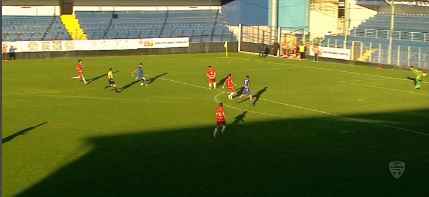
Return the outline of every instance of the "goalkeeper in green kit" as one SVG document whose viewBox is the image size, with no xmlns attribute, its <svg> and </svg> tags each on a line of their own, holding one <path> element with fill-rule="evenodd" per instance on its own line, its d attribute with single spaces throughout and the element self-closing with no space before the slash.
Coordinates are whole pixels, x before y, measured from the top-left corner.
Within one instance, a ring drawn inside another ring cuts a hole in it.
<svg viewBox="0 0 429 197">
<path fill-rule="evenodd" d="M 413 73 L 415 77 L 414 78 L 410 77 L 406 77 L 409 79 L 415 82 L 414 83 L 416 89 L 420 89 L 421 87 L 421 83 L 423 79 L 421 79 L 427 75 L 427 74 L 417 69 L 412 66 L 409 67 L 412 72 Z"/>
</svg>

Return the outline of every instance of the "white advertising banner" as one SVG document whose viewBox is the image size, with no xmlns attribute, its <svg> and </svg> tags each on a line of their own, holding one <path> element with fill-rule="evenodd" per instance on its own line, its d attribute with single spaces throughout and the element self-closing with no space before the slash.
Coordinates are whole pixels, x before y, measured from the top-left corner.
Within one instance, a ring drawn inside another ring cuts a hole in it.
<svg viewBox="0 0 429 197">
<path fill-rule="evenodd" d="M 6 42 L 2 42 L 2 46 L 6 46 L 8 48 L 12 46 L 16 48 L 16 52 L 36 52 L 59 51 L 70 51 L 93 50 L 123 50 L 145 48 L 164 48 L 185 47 L 189 47 L 189 37 L 182 37 L 180 38 L 158 38 L 136 39 L 122 39 L 100 40 L 72 40 L 50 41 L 24 41 Z"/>
<path fill-rule="evenodd" d="M 323 47 L 319 47 L 320 51 L 321 49 L 321 55 L 320 53 L 319 57 L 331 58 L 336 59 L 351 60 L 351 50 L 349 49 L 339 48 Z M 310 55 L 313 56 L 314 56 L 313 48 L 311 47 L 310 51 Z"/>
<path fill-rule="evenodd" d="M 189 38 L 187 37 L 183 37 L 179 38 L 158 38 L 140 39 L 139 42 L 139 48 L 164 48 L 183 47 L 189 47 Z"/>
</svg>

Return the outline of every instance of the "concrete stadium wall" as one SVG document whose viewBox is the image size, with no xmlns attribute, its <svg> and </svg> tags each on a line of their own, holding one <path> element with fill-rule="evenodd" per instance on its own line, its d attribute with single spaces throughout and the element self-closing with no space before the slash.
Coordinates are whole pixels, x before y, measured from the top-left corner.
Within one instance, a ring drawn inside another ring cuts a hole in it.
<svg viewBox="0 0 429 197">
<path fill-rule="evenodd" d="M 219 10 L 221 6 L 75 6 L 73 11 L 153 11 L 172 10 Z"/>
<path fill-rule="evenodd" d="M 77 51 L 55 52 L 35 52 L 17 53 L 16 55 L 17 59 L 44 59 L 60 57 L 74 57 L 97 56 L 115 56 L 138 55 L 145 55 L 168 54 L 175 54 L 198 53 L 204 53 L 225 52 L 224 43 L 222 42 L 215 42 L 211 43 L 190 43 L 190 47 L 186 48 L 169 48 L 147 49 L 123 50 L 101 51 Z M 238 46 L 238 42 L 228 42 L 228 52 L 237 52 Z"/>
<path fill-rule="evenodd" d="M 2 6 L 58 6 L 60 5 L 60 1 L 58 0 L 3 0 L 2 2 Z"/>
<path fill-rule="evenodd" d="M 228 23 L 236 25 L 240 24 L 247 25 L 254 25 L 261 26 L 268 25 L 268 17 L 269 13 L 268 6 L 268 0 L 258 0 L 248 1 L 234 0 L 236 1 L 231 1 L 223 5 L 222 6 L 222 12 L 225 17 Z"/>
<path fill-rule="evenodd" d="M 114 10 L 118 11 L 129 10 L 184 10 L 207 9 L 220 9 L 221 0 L 183 0 L 179 1 L 169 0 L 74 0 L 74 11 L 79 10 L 102 11 L 110 11 Z M 9 16 L 19 15 L 20 16 L 60 16 L 60 0 L 3 0 L 2 7 L 2 15 Z"/>
<path fill-rule="evenodd" d="M 5 16 L 59 16 L 60 14 L 60 6 L 2 6 L 2 15 Z"/>
<path fill-rule="evenodd" d="M 245 52 L 258 53 L 260 53 L 262 48 L 262 44 L 258 43 L 242 42 L 241 45 L 241 50 Z M 274 55 L 274 57 L 277 53 L 277 52 L 273 47 L 275 46 L 271 45 L 265 45 L 268 49 L 268 51 L 265 51 L 270 55 Z"/>
<path fill-rule="evenodd" d="M 204 6 L 215 5 L 220 6 L 222 1 L 218 0 L 179 0 L 181 1 L 173 0 L 74 0 L 74 4 L 78 6 L 95 6 L 93 5 L 100 6 L 131 6 L 135 5 L 140 6 Z"/>
<path fill-rule="evenodd" d="M 311 10 L 310 13 L 310 22 L 309 29 L 311 37 L 312 38 L 322 36 L 329 31 L 333 32 L 337 32 L 337 29 L 338 17 L 322 13 L 322 12 Z"/>
<path fill-rule="evenodd" d="M 310 29 L 311 37 L 322 36 L 329 31 L 336 33 L 339 33 L 337 31 L 343 27 L 338 27 L 338 16 L 329 14 L 320 11 L 314 10 L 310 10 Z M 349 4 L 350 8 L 348 9 L 349 13 L 350 21 L 349 30 L 351 30 L 359 25 L 363 22 L 376 14 L 377 12 L 371 9 L 357 5 L 356 0 L 349 0 Z M 338 10 L 335 11 L 338 13 Z"/>
<path fill-rule="evenodd" d="M 303 29 L 304 27 L 307 31 L 308 30 L 309 22 L 309 0 L 278 0 L 279 5 L 278 14 L 278 24 L 280 27 L 284 27 L 291 30 Z"/>
<path fill-rule="evenodd" d="M 74 11 L 150 11 L 171 10 L 219 10 L 221 6 L 74 6 Z M 60 16 L 60 6 L 2 6 L 2 15 L 7 16 Z"/>
<path fill-rule="evenodd" d="M 356 0 L 350 0 L 350 17 L 351 21 L 350 22 L 350 26 L 349 30 L 354 29 L 352 28 L 356 27 L 366 20 L 373 16 L 377 14 L 377 12 L 371 9 L 358 5 L 357 4 Z"/>
<path fill-rule="evenodd" d="M 395 12 L 398 13 L 418 14 L 429 14 L 429 6 L 413 6 L 399 5 L 395 5 Z M 391 9 L 391 7 L 389 6 L 382 6 L 384 7 L 379 7 L 377 10 L 381 12 L 386 12 L 390 13 Z"/>
<path fill-rule="evenodd" d="M 221 0 L 182 0 L 178 1 L 172 0 L 74 0 L 74 5 L 77 6 L 135 6 L 133 5 L 140 6 L 202 6 L 206 5 L 207 6 L 211 5 L 216 6 L 221 6 Z M 40 5 L 51 6 L 60 5 L 60 0 L 3 0 L 2 5 L 5 6 L 35 6 Z"/>
</svg>

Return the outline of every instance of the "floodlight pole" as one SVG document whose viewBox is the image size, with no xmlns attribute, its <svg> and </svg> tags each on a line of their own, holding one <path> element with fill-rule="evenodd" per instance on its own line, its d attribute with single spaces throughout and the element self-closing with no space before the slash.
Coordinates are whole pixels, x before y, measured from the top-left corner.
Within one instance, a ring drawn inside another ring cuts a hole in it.
<svg viewBox="0 0 429 197">
<path fill-rule="evenodd" d="M 239 34 L 238 39 L 238 46 L 237 49 L 239 53 L 241 50 L 242 35 L 242 24 L 240 23 L 238 27 L 239 31 L 238 36 Z"/>
<path fill-rule="evenodd" d="M 271 0 L 271 9 L 272 7 L 271 16 L 271 25 L 270 29 L 271 33 L 270 42 L 267 44 L 273 44 L 274 42 L 274 40 L 277 35 L 275 31 L 278 27 L 279 26 L 278 24 L 279 20 L 278 22 L 279 16 L 278 18 L 279 4 L 279 0 Z"/>
<path fill-rule="evenodd" d="M 393 37 L 394 29 L 395 11 L 394 0 L 393 0 L 390 2 L 391 8 L 390 26 L 389 37 L 388 54 L 388 64 L 391 64 L 392 62 L 392 49 Z"/>
<path fill-rule="evenodd" d="M 343 48 L 347 48 L 348 36 L 348 32 L 350 28 L 350 3 L 349 5 L 348 0 L 345 0 L 344 3 L 344 24 L 343 28 L 344 38 Z"/>
<path fill-rule="evenodd" d="M 225 52 L 225 57 L 228 57 L 228 42 L 226 41 L 224 42 Z"/>
</svg>

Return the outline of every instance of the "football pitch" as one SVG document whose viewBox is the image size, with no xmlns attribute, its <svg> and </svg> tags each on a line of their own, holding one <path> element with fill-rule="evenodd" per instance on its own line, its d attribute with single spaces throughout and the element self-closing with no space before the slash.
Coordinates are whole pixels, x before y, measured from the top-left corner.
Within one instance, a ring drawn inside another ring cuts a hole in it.
<svg viewBox="0 0 429 197">
<path fill-rule="evenodd" d="M 76 75 L 77 58 L 60 58 L 3 62 L 2 71 L 2 196 L 238 196 L 428 196 L 429 190 L 429 85 L 426 81 L 418 91 L 406 76 L 412 76 L 410 71 L 388 69 L 378 70 L 373 67 L 357 66 L 337 63 L 288 60 L 273 58 L 259 58 L 255 55 L 233 53 L 227 58 L 221 53 L 209 54 L 157 55 L 82 57 L 88 84 L 70 78 Z M 249 100 L 242 99 L 228 100 L 226 88 L 209 91 L 206 74 L 208 64 L 212 65 L 217 72 L 218 83 L 230 72 L 239 90 L 246 75 L 250 76 L 256 106 L 251 106 Z M 212 134 L 216 122 L 215 111 L 219 101 L 225 104 L 227 129 L 215 139 Z M 144 65 L 144 71 L 150 80 L 149 86 L 142 86 L 129 75 L 141 61 Z M 406 164 L 401 177 L 395 178 L 388 169 L 391 161 L 401 161 Z M 114 70 L 114 77 L 120 93 L 103 89 L 107 84 L 107 72 L 110 67 Z"/>
</svg>

